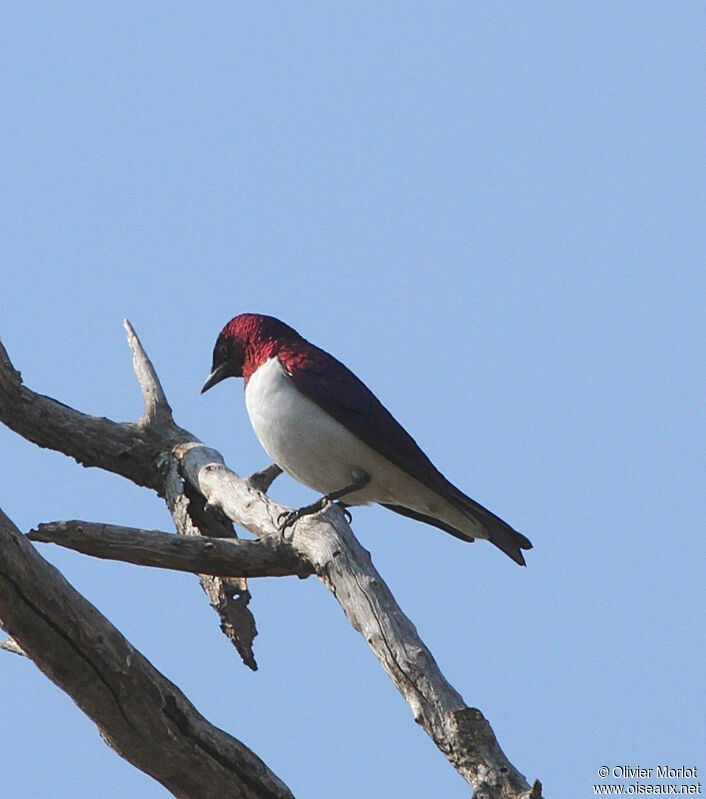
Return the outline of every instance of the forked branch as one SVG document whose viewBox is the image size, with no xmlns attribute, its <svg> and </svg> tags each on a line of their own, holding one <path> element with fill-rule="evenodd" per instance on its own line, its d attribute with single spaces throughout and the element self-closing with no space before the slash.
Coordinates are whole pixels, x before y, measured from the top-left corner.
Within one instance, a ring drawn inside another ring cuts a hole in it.
<svg viewBox="0 0 706 799">
<path fill-rule="evenodd" d="M 177 463 L 170 453 L 175 444 L 200 444 L 197 438 L 174 423 L 171 411 L 156 373 L 130 323 L 125 320 L 125 326 L 133 356 L 133 365 L 145 402 L 145 411 L 136 423 L 120 423 L 82 413 L 49 397 L 35 393 L 23 385 L 20 373 L 14 369 L 5 349 L 0 342 L 0 421 L 25 438 L 40 446 L 64 453 L 83 465 L 97 467 L 120 475 L 139 485 L 151 488 L 166 500 L 178 533 L 189 536 L 210 535 L 221 537 L 235 536 L 232 523 L 205 510 L 200 496 L 187 496 L 190 487 L 179 476 Z M 234 645 L 245 663 L 254 671 L 257 667 L 252 647 L 256 631 L 255 622 L 248 606 L 250 596 L 245 578 L 221 578 L 204 575 L 199 578 L 202 587 L 219 616 L 221 629 Z"/>
<path fill-rule="evenodd" d="M 104 419 L 98 428 L 92 419 L 24 388 L 0 346 L 0 420 L 42 446 L 48 446 L 72 456 L 83 463 L 115 471 L 143 485 L 150 485 L 165 497 L 179 531 L 202 533 L 207 526 L 211 535 L 227 536 L 231 520 L 270 542 L 277 533 L 277 520 L 287 509 L 273 502 L 263 492 L 277 473 L 276 467 L 247 481 L 226 467 L 221 455 L 176 425 L 154 370 L 133 330 L 127 325 L 137 375 L 146 401 L 145 414 L 136 425 L 119 425 Z M 359 631 L 410 707 L 415 718 L 462 777 L 474 788 L 474 799 L 541 799 L 541 787 L 537 781 L 532 789 L 504 755 L 489 724 L 480 711 L 467 706 L 458 692 L 444 679 L 433 657 L 373 566 L 369 553 L 360 546 L 338 506 L 333 506 L 318 515 L 304 517 L 295 524 L 287 555 L 317 574 L 339 602 L 355 629 Z M 57 526 L 37 534 L 57 536 Z M 232 578 L 209 577 L 227 584 Z"/>
</svg>

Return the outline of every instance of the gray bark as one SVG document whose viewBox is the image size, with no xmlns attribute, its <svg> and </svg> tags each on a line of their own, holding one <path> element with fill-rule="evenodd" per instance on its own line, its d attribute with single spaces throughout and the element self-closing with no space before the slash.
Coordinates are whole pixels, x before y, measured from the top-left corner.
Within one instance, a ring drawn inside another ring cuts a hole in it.
<svg viewBox="0 0 706 799">
<path fill-rule="evenodd" d="M 225 796 L 241 799 L 291 799 L 292 794 L 256 755 L 235 738 L 210 724 L 191 704 L 181 691 L 160 673 L 121 634 L 42 557 L 0 509 L 0 624 L 41 671 L 74 699 L 79 708 L 97 724 L 104 739 L 116 752 L 166 787 L 175 796 L 190 799 L 221 799 Z"/>
<path fill-rule="evenodd" d="M 49 397 L 35 393 L 23 385 L 20 374 L 13 366 L 4 348 L 0 342 L 0 421 L 34 444 L 64 453 L 86 467 L 97 467 L 120 475 L 139 485 L 153 489 L 166 500 L 178 532 L 187 535 L 235 536 L 231 522 L 199 507 L 198 497 L 186 497 L 186 487 L 175 469 L 176 463 L 169 453 L 175 445 L 199 441 L 191 434 L 176 425 L 156 374 L 130 324 L 126 320 L 125 325 L 133 357 L 133 362 L 145 403 L 144 413 L 136 423 L 120 423 L 82 413 Z M 223 580 L 209 576 L 200 577 L 201 585 L 219 616 L 221 629 L 234 645 L 245 663 L 253 670 L 257 668 L 252 649 L 257 628 L 247 605 L 250 597 L 245 579 Z"/>
<path fill-rule="evenodd" d="M 245 480 L 226 467 L 221 455 L 176 425 L 154 370 L 130 326 L 125 324 L 145 402 L 145 412 L 137 424 L 120 424 L 87 416 L 25 389 L 0 346 L 0 421 L 41 446 L 49 446 L 74 457 L 80 462 L 120 473 L 139 484 L 150 486 L 166 499 L 178 531 L 188 534 L 228 535 L 233 521 L 270 542 L 278 535 L 278 518 L 289 509 L 275 503 L 263 493 L 278 471 L 276 467 Z M 313 570 L 331 591 L 355 629 L 359 631 L 411 709 L 416 722 L 422 726 L 456 770 L 473 787 L 475 799 L 541 799 L 541 786 L 537 781 L 532 788 L 504 755 L 487 720 L 479 710 L 467 706 L 458 692 L 445 680 L 432 656 L 373 566 L 369 553 L 359 545 L 339 507 L 334 505 L 314 516 L 305 516 L 294 525 L 288 545 L 282 548 L 283 557 L 294 557 L 303 573 Z M 201 581 L 216 580 L 229 601 L 228 588 L 238 582 L 234 578 L 203 575 Z M 232 626 L 249 629 L 241 617 L 235 626 L 212 596 L 212 603 Z M 178 558 L 162 551 L 161 555 L 176 564 Z M 237 642 L 238 629 L 229 636 Z M 135 554 L 144 562 L 144 552 Z M 123 549 L 121 557 L 131 559 Z"/>
<path fill-rule="evenodd" d="M 73 520 L 40 525 L 26 535 L 33 542 L 52 543 L 95 557 L 129 562 L 135 564 L 224 577 L 298 576 L 302 578 L 314 574 L 313 567 L 296 553 L 293 547 L 278 535 L 267 536 L 254 540 L 232 539 L 186 538 L 155 530 L 147 531 L 129 527 Z"/>
</svg>

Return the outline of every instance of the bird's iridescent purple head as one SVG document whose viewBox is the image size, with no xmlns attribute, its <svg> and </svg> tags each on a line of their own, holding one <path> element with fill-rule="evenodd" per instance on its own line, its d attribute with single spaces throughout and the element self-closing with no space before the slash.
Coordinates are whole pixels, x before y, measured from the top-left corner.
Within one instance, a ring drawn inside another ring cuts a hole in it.
<svg viewBox="0 0 706 799">
<path fill-rule="evenodd" d="M 211 372 L 201 390 L 201 394 L 228 377 L 244 377 L 246 382 L 258 366 L 278 352 L 281 347 L 294 341 L 302 341 L 301 336 L 289 326 L 274 317 L 259 314 L 245 313 L 236 316 L 227 323 L 219 335 L 214 347 Z"/>
</svg>

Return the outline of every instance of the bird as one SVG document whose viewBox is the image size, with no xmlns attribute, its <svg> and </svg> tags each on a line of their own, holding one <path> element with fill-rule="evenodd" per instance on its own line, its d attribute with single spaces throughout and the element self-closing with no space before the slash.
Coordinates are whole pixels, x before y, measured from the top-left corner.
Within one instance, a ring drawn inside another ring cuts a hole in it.
<svg viewBox="0 0 706 799">
<path fill-rule="evenodd" d="M 442 474 L 414 440 L 360 378 L 332 355 L 303 338 L 296 330 L 273 316 L 244 312 L 229 320 L 218 336 L 213 351 L 211 371 L 202 388 L 202 394 L 228 377 L 243 377 L 247 412 L 256 436 L 273 462 L 296 480 L 323 495 L 317 502 L 287 514 L 283 526 L 292 525 L 303 515 L 322 509 L 327 503 L 338 499 L 345 508 L 373 503 L 433 526 L 463 540 L 487 539 L 519 565 L 526 565 L 522 550 L 533 548 L 529 539 L 461 491 Z"/>
</svg>

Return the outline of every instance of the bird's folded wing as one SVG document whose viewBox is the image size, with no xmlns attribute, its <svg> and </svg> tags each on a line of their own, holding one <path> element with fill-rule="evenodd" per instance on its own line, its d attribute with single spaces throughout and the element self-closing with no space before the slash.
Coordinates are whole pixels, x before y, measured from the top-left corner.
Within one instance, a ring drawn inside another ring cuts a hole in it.
<svg viewBox="0 0 706 799">
<path fill-rule="evenodd" d="M 298 390 L 371 448 L 424 485 L 442 496 L 465 515 L 480 523 L 485 529 L 487 537 L 519 564 L 524 565 L 524 559 L 520 550 L 532 548 L 531 542 L 499 517 L 458 489 L 437 469 L 413 439 L 361 380 L 334 357 L 312 345 L 291 351 L 283 350 L 279 355 L 281 363 Z M 387 505 L 393 510 L 434 525 L 464 540 L 473 540 L 472 536 L 447 524 L 402 507 Z"/>
<path fill-rule="evenodd" d="M 447 481 L 413 439 L 363 382 L 334 357 L 312 345 L 304 349 L 299 349 L 295 352 L 280 352 L 280 359 L 286 371 L 299 391 L 318 405 L 343 426 L 374 450 L 432 490 L 441 490 Z"/>
</svg>

